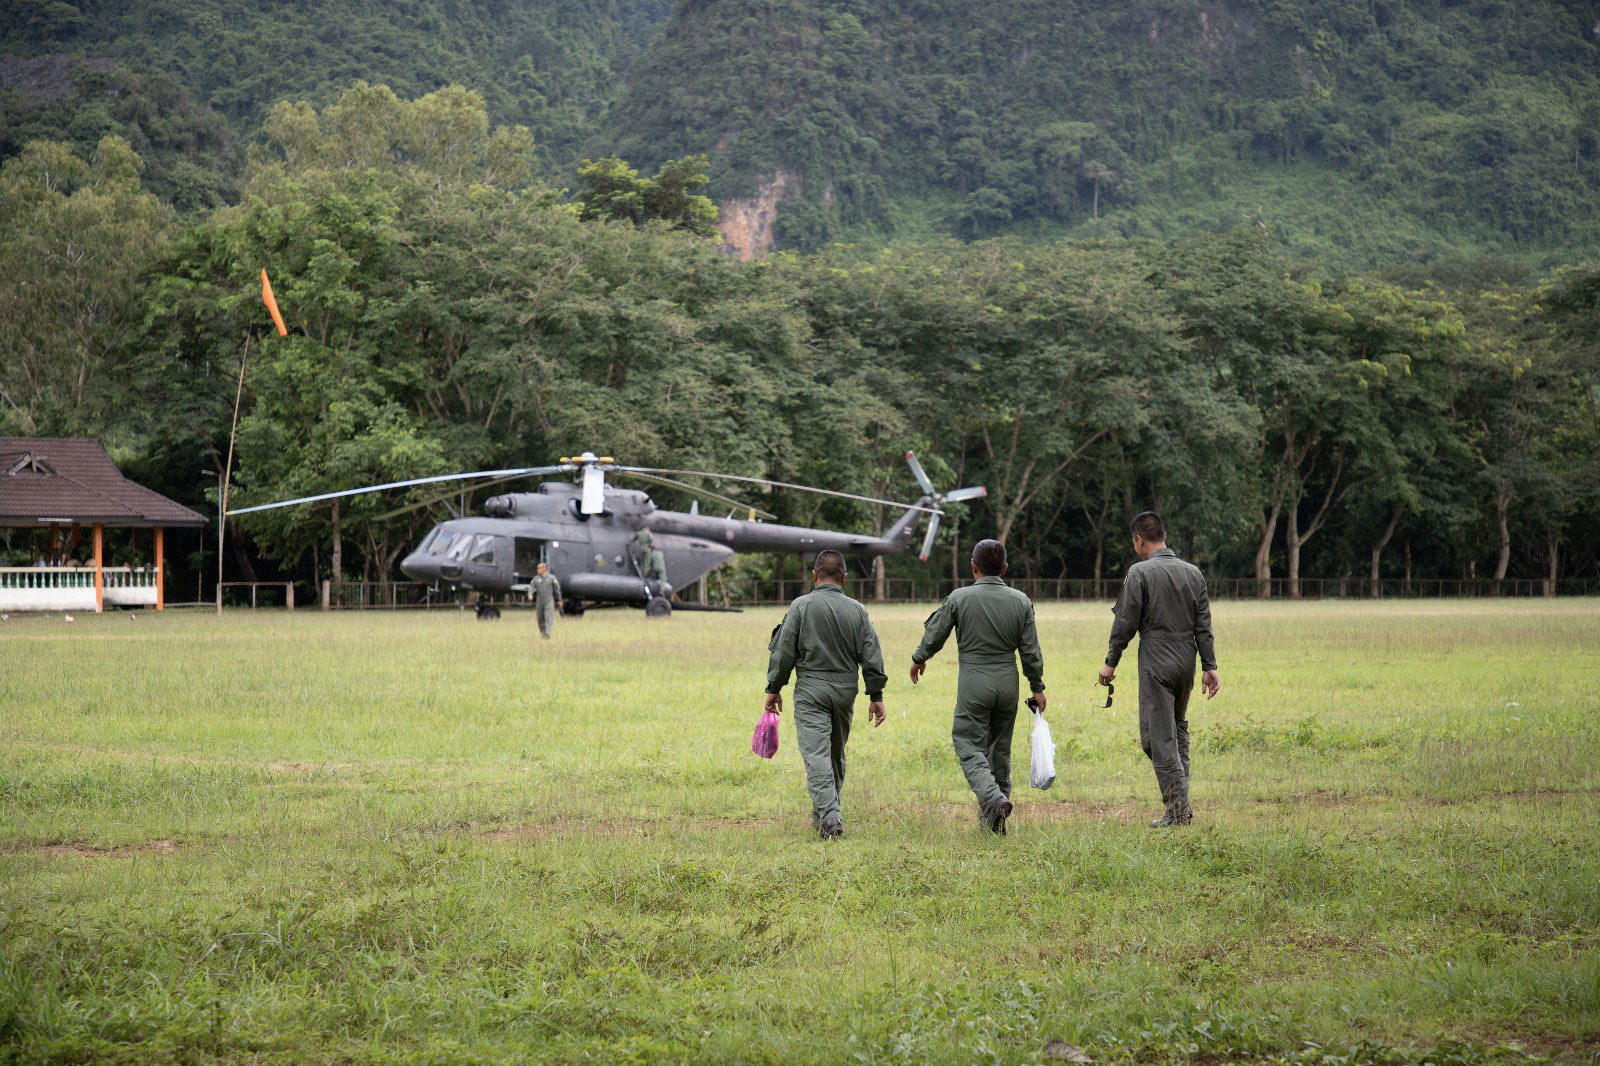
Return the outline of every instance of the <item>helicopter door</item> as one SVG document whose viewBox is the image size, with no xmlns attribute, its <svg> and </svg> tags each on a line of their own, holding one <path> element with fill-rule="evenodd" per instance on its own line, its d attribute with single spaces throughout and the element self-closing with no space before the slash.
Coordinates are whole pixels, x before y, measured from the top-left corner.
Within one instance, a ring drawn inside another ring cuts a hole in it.
<svg viewBox="0 0 1600 1066">
<path fill-rule="evenodd" d="M 516 578 L 519 582 L 529 580 L 535 573 L 538 562 L 549 563 L 547 542 L 534 538 L 516 537 L 514 541 L 515 545 L 515 568 Z"/>
</svg>

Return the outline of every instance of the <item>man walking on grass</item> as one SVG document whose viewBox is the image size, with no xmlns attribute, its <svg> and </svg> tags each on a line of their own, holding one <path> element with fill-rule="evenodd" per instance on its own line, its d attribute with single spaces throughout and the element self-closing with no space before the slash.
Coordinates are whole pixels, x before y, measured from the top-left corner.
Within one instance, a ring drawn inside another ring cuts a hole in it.
<svg viewBox="0 0 1600 1066">
<path fill-rule="evenodd" d="M 989 831 L 1004 836 L 1007 817 L 1012 813 L 1010 768 L 1012 738 L 1019 700 L 1017 661 L 1018 654 L 1040 714 L 1045 708 L 1042 653 L 1038 642 L 1033 605 L 1025 594 L 1005 584 L 1001 576 L 1007 571 L 1006 548 L 998 540 L 981 540 L 972 551 L 971 564 L 976 584 L 955 590 L 925 622 L 925 634 L 914 654 L 910 674 L 913 685 L 919 681 L 928 660 L 943 647 L 953 629 L 957 633 L 959 666 L 957 701 L 951 738 L 960 764 L 979 804 L 980 820 Z"/>
<path fill-rule="evenodd" d="M 537 564 L 536 575 L 529 583 L 529 598 L 535 602 L 538 623 L 542 638 L 547 639 L 551 637 L 557 611 L 563 607 L 562 589 L 559 580 L 548 572 L 547 564 L 541 562 Z"/>
<path fill-rule="evenodd" d="M 1193 815 L 1189 800 L 1189 737 L 1186 715 L 1193 684 L 1197 652 L 1203 672 L 1201 682 L 1208 700 L 1220 690 L 1206 583 L 1199 569 L 1167 549 L 1164 525 L 1156 512 L 1138 514 L 1131 526 L 1133 546 L 1141 561 L 1130 566 L 1116 606 L 1107 659 L 1099 674 L 1100 685 L 1111 686 L 1121 655 L 1136 633 L 1140 636 L 1138 663 L 1141 746 L 1152 762 L 1165 808 L 1163 817 L 1151 823 L 1152 828 L 1191 824 Z"/>
<path fill-rule="evenodd" d="M 883 691 L 887 680 L 879 642 L 864 606 L 844 593 L 845 559 L 838 551 L 827 550 L 817 554 L 813 571 L 814 591 L 795 600 L 771 638 L 765 710 L 782 714 L 781 690 L 795 673 L 794 707 L 795 727 L 813 805 L 812 823 L 824 840 L 843 836 L 840 794 L 845 776 L 845 748 L 851 727 L 859 670 L 869 698 L 868 713 L 875 727 L 884 721 Z"/>
</svg>

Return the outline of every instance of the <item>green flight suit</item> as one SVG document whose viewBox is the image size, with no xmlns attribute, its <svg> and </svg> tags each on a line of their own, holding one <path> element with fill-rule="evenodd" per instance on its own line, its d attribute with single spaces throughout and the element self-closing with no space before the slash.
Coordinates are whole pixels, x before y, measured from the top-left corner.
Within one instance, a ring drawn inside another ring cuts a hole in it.
<svg viewBox="0 0 1600 1066">
<path fill-rule="evenodd" d="M 667 572 L 664 554 L 658 549 L 653 548 L 653 535 L 647 530 L 640 530 L 635 536 L 640 572 L 653 594 L 670 599 L 672 589 L 667 580 Z"/>
<path fill-rule="evenodd" d="M 798 746 L 804 763 L 813 806 L 812 823 L 818 827 L 841 817 L 840 796 L 846 769 L 845 748 L 852 723 L 858 668 L 870 700 L 880 701 L 887 681 L 879 642 L 865 607 L 835 585 L 825 583 L 795 600 L 771 638 L 766 692 L 779 693 L 794 672 L 795 680 L 793 707 Z"/>
<path fill-rule="evenodd" d="M 548 574 L 543 576 L 534 576 L 529 582 L 529 595 L 535 602 L 538 622 L 542 637 L 548 639 L 551 635 L 558 606 L 563 600 L 562 592 L 559 580 L 553 575 Z"/>
<path fill-rule="evenodd" d="M 1138 667 L 1141 747 L 1150 759 L 1165 803 L 1170 810 L 1187 811 L 1190 763 L 1187 706 L 1194 686 L 1196 653 L 1204 670 L 1217 669 L 1208 593 L 1201 571 L 1166 547 L 1130 567 L 1115 608 L 1106 663 L 1115 668 L 1134 635 L 1139 634 Z"/>
<path fill-rule="evenodd" d="M 926 621 L 923 639 L 913 654 L 914 662 L 925 663 L 942 649 L 953 629 L 957 633 L 959 669 L 957 700 L 953 718 L 952 739 L 957 758 L 983 812 L 1011 794 L 1011 745 L 1019 699 L 1017 655 L 1033 692 L 1044 691 L 1042 653 L 1038 642 L 1033 605 L 1025 594 L 1009 586 L 999 576 L 987 576 L 952 593 Z"/>
</svg>

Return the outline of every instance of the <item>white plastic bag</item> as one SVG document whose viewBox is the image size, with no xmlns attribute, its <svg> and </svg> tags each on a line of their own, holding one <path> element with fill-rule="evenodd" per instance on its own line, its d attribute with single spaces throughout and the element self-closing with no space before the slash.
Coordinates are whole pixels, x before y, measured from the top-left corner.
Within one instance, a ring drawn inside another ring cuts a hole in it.
<svg viewBox="0 0 1600 1066">
<path fill-rule="evenodd" d="M 1047 790 L 1052 786 L 1056 777 L 1054 762 L 1056 749 L 1047 723 L 1043 715 L 1036 711 L 1033 714 L 1033 727 L 1031 735 L 1031 755 L 1030 784 L 1034 789 Z"/>
</svg>

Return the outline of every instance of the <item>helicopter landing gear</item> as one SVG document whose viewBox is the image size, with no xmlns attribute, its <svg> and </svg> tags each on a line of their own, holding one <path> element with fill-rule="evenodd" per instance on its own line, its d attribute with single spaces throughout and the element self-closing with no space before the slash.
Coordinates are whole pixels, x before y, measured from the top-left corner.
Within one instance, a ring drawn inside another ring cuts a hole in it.
<svg viewBox="0 0 1600 1066">
<path fill-rule="evenodd" d="M 672 612 L 672 606 L 669 600 L 659 596 L 651 599 L 645 607 L 646 617 L 655 618 L 665 618 L 670 616 Z"/>
<path fill-rule="evenodd" d="M 501 617 L 501 610 L 496 606 L 480 604 L 475 607 L 477 621 L 498 621 Z"/>
</svg>

